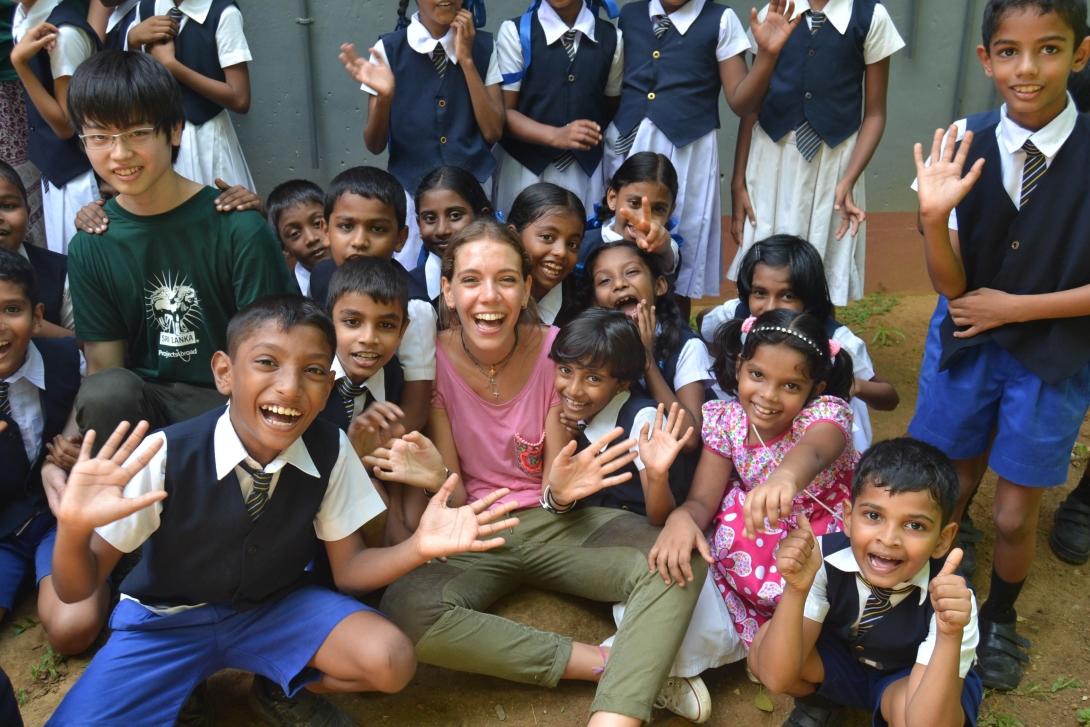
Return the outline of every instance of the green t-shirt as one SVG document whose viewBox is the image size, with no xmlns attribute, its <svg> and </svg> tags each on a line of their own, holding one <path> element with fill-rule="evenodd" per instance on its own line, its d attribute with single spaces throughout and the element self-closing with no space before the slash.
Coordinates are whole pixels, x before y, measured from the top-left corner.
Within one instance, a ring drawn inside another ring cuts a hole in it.
<svg viewBox="0 0 1090 727">
<path fill-rule="evenodd" d="M 253 211 L 220 213 L 213 206 L 218 190 L 208 186 L 168 213 L 150 216 L 132 215 L 111 199 L 104 208 L 109 220 L 108 232 L 100 236 L 78 231 L 69 247 L 68 268 L 77 337 L 90 342 L 125 340 L 127 367 L 146 379 L 213 385 L 210 363 L 213 352 L 226 349 L 226 326 L 236 310 L 265 295 L 291 292 L 292 286 L 279 245 L 262 215 Z"/>
</svg>

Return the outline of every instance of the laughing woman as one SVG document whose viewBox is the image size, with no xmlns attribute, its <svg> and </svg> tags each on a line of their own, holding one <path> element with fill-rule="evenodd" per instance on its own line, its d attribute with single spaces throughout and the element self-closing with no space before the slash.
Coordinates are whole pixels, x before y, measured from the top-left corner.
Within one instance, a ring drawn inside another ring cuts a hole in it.
<svg viewBox="0 0 1090 727">
<path fill-rule="evenodd" d="M 554 368 L 548 354 L 557 329 L 537 324 L 531 301 L 531 261 L 516 237 L 495 221 L 477 221 L 450 243 L 442 265 L 442 297 L 450 321 L 438 339 L 436 387 L 429 427 L 439 453 L 433 452 L 437 482 L 448 468 L 465 482 L 454 497 L 476 500 L 503 486 L 518 503 L 521 522 L 501 549 L 428 563 L 389 587 L 381 607 L 414 641 L 421 662 L 552 687 L 562 678 L 598 682 L 591 725 L 637 725 L 649 719 L 689 619 L 700 588 L 668 588 L 647 566 L 646 553 L 658 532 L 641 517 L 615 508 L 575 507 L 578 500 L 621 480 L 614 474 L 635 457 L 628 439 L 596 455 L 622 432 L 618 429 L 579 452 L 559 420 L 560 405 L 554 390 Z M 628 611 L 611 653 L 605 649 L 534 629 L 485 612 L 496 600 L 524 584 L 607 602 L 627 601 Z M 394 463 L 397 453 L 389 453 L 380 466 L 383 476 L 397 480 L 406 471 Z"/>
</svg>

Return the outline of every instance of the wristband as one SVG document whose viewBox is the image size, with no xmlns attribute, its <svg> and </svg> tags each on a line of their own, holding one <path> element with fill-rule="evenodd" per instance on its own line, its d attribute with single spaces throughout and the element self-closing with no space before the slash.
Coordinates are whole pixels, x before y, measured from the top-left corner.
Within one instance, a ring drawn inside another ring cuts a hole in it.
<svg viewBox="0 0 1090 727">
<path fill-rule="evenodd" d="M 575 507 L 577 501 L 574 501 L 565 506 L 558 505 L 553 496 L 549 485 L 545 485 L 543 492 L 539 501 L 539 505 L 548 512 L 559 515 L 569 512 Z"/>
<path fill-rule="evenodd" d="M 428 488 L 423 488 L 425 494 L 431 497 L 438 493 L 438 489 L 433 490 Z M 444 466 L 445 473 L 443 477 L 443 483 L 449 478 L 451 474 L 451 470 Z"/>
</svg>

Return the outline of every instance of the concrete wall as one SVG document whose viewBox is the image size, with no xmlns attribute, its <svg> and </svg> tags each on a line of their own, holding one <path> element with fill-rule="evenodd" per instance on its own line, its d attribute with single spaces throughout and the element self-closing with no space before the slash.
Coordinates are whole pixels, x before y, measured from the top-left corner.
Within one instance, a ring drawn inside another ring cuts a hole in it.
<svg viewBox="0 0 1090 727">
<path fill-rule="evenodd" d="M 234 118 L 252 171 L 263 196 L 278 182 L 300 175 L 324 184 L 341 169 L 358 164 L 385 164 L 385 158 L 368 154 L 361 140 L 367 100 L 336 59 L 341 42 L 352 41 L 363 51 L 381 34 L 394 28 L 398 0 L 238 0 L 245 14 L 246 32 L 255 60 L 251 65 L 253 105 L 249 115 Z M 974 58 L 984 0 L 886 0 L 887 7 L 910 47 L 893 56 L 886 133 L 867 174 L 870 212 L 914 210 L 914 196 L 906 189 L 914 174 L 911 158 L 911 143 L 929 139 L 934 128 L 948 123 L 957 116 L 992 105 L 993 87 Z M 720 167 L 728 178 L 732 167 L 736 119 L 722 102 L 720 142 Z M 494 32 L 501 22 L 524 11 L 528 0 L 490 0 L 487 29 Z M 308 32 L 312 40 L 308 63 L 312 70 L 317 123 L 312 131 L 307 90 Z M 748 25 L 749 6 L 738 0 L 727 1 Z M 310 26 L 298 23 L 309 3 Z M 729 213 L 729 188 L 724 184 L 724 211 Z M 312 133 L 316 139 L 317 163 L 312 162 Z M 962 92 L 957 94 L 959 69 L 962 74 Z"/>
</svg>

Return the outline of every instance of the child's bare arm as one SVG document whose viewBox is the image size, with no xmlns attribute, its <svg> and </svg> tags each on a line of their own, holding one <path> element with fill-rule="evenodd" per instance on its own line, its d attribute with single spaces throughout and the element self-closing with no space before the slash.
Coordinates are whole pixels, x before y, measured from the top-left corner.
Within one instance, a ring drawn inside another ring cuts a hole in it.
<svg viewBox="0 0 1090 727">
<path fill-rule="evenodd" d="M 855 379 L 854 389 L 852 393 L 853 397 L 857 397 L 866 403 L 871 408 L 882 411 L 892 411 L 899 405 L 899 396 L 893 384 L 876 375 L 869 380 Z"/>
<path fill-rule="evenodd" d="M 423 431 L 427 425 L 428 421 L 433 385 L 433 380 L 421 380 L 417 381 L 406 381 L 403 387 L 401 407 L 403 411 L 403 424 L 406 431 Z"/>
<path fill-rule="evenodd" d="M 756 112 L 742 116 L 739 120 L 734 163 L 731 184 L 732 208 L 731 233 L 736 245 L 742 246 L 745 221 L 756 225 L 756 218 L 746 183 L 746 171 L 752 138 L 753 129 L 757 122 L 758 116 Z"/>
<path fill-rule="evenodd" d="M 485 86 L 481 74 L 481 69 L 477 69 L 472 53 L 475 31 L 473 14 L 464 8 L 459 10 L 451 26 L 455 33 L 455 53 L 465 78 L 474 114 L 475 119 L 483 137 L 488 144 L 493 144 L 499 141 L 502 135 L 505 121 L 504 105 L 499 84 Z"/>
<path fill-rule="evenodd" d="M 954 324 L 961 329 L 954 332 L 954 337 L 967 338 L 1005 324 L 1038 320 L 1090 316 L 1090 285 L 1052 293 L 1019 295 L 988 288 L 982 288 L 971 291 L 950 302 L 950 311 Z"/>
<path fill-rule="evenodd" d="M 537 121 L 517 110 L 519 92 L 503 90 L 502 94 L 506 112 L 506 125 L 512 136 L 525 142 L 547 146 L 557 149 L 572 150 L 588 150 L 602 143 L 602 128 L 595 122 L 588 119 L 576 119 L 561 127 L 554 126 Z"/>
<path fill-rule="evenodd" d="M 29 67 L 29 61 L 40 52 L 51 52 L 55 49 L 60 33 L 57 27 L 48 23 L 41 23 L 28 31 L 12 50 L 10 60 L 32 103 L 56 136 L 62 139 L 69 139 L 76 133 L 68 117 L 66 100 L 68 84 L 70 76 L 54 79 L 54 90 L 52 94 L 44 87 Z"/>
<path fill-rule="evenodd" d="M 225 80 L 221 81 L 210 78 L 187 66 L 176 57 L 174 40 L 172 39 L 149 46 L 147 51 L 168 69 L 177 80 L 201 96 L 236 113 L 244 114 L 249 111 L 251 100 L 250 81 L 247 63 L 234 64 L 223 68 Z"/>
<path fill-rule="evenodd" d="M 780 52 L 802 17 L 802 12 L 789 19 L 794 11 L 794 2 L 787 0 L 771 0 L 765 19 L 759 20 L 756 8 L 752 8 L 750 27 L 758 46 L 758 51 L 752 67 L 747 71 L 743 53 L 719 62 L 720 78 L 728 105 L 740 117 L 758 110 L 766 92 Z"/>
</svg>

